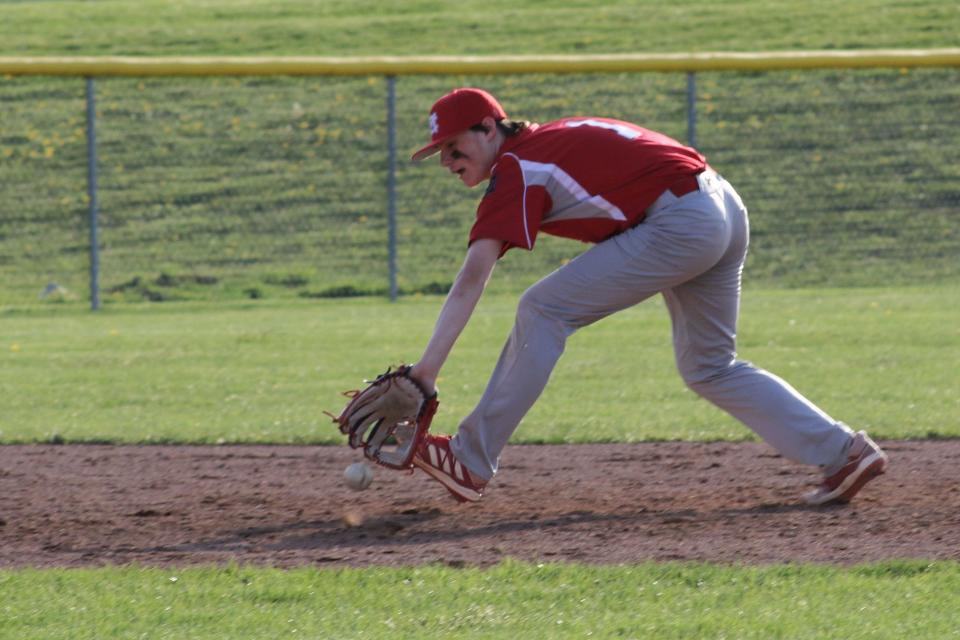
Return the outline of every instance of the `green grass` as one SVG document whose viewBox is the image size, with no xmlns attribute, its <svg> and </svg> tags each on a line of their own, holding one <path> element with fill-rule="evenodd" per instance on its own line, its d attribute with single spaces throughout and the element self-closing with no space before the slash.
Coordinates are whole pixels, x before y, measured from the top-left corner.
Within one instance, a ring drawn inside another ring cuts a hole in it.
<svg viewBox="0 0 960 640">
<path fill-rule="evenodd" d="M 144 305 L 112 308 L 96 315 L 73 307 L 11 311 L 1 315 L 0 392 L 5 399 L 0 421 L 0 441 L 229 442 L 342 443 L 322 410 L 338 411 L 345 400 L 338 394 L 394 364 L 416 360 L 428 338 L 442 299 L 423 295 L 391 304 L 379 298 L 280 303 Z M 740 356 L 781 375 L 835 417 L 884 438 L 959 436 L 960 338 L 955 319 L 960 300 L 957 286 L 901 289 L 801 290 L 746 290 L 739 336 Z M 686 389 L 674 369 L 667 314 L 658 299 L 609 318 L 573 336 L 545 394 L 515 435 L 515 442 L 581 442 L 659 440 L 737 440 L 752 437 L 748 430 Z M 450 430 L 474 407 L 514 318 L 515 296 L 494 294 L 483 301 L 443 372 L 437 429 Z"/>
<path fill-rule="evenodd" d="M 387 287 L 387 233 L 382 79 L 216 79 L 108 80 L 98 85 L 101 252 L 101 292 L 105 303 L 331 296 L 345 292 L 384 294 Z M 955 211 L 960 202 L 960 116 L 949 106 L 960 100 L 957 70 L 877 71 L 782 74 L 700 74 L 700 147 L 738 189 L 750 208 L 753 231 L 751 277 L 770 286 L 881 286 L 960 281 L 960 228 Z M 38 294 L 52 281 L 65 287 L 69 300 L 87 298 L 88 249 L 81 86 L 75 79 L 0 79 L 5 116 L 0 143 L 0 193 L 10 213 L 0 220 L 0 305 L 38 304 Z M 401 163 L 398 175 L 398 283 L 406 293 L 444 288 L 458 268 L 479 193 L 466 189 L 431 163 L 420 167 Z M 572 76 L 559 85 L 547 77 L 460 79 L 494 88 L 517 113 L 541 120 L 572 113 L 600 113 L 636 120 L 685 138 L 683 76 Z M 510 255 L 503 263 L 496 287 L 514 292 L 582 250 L 582 244 L 543 236 L 532 255 Z M 452 79 L 420 78 L 400 82 L 399 147 L 404 154 L 422 139 L 422 113 Z"/>
<path fill-rule="evenodd" d="M 488 569 L 435 567 L 328 571 L 308 568 L 285 571 L 242 567 L 169 569 L 131 567 L 76 570 L 0 571 L 0 635 L 18 640 L 104 638 L 313 638 L 545 638 L 805 638 L 938 639 L 955 637 L 960 607 L 960 567 L 955 563 L 894 562 L 843 568 L 808 566 L 744 567 L 670 563 L 612 567 L 525 564 L 510 561 Z"/>
<path fill-rule="evenodd" d="M 200 55 L 215 54 L 332 55 L 516 53 L 520 48 L 547 53 L 584 53 L 618 51 L 683 51 L 919 47 L 938 47 L 954 41 L 960 12 L 953 4 L 923 0 L 900 2 L 866 0 L 844 3 L 815 0 L 799 4 L 785 0 L 745 0 L 709 5 L 688 0 L 666 4 L 649 0 L 532 1 L 491 0 L 480 5 L 456 5 L 440 0 L 405 0 L 396 3 L 379 0 L 277 0 L 268 4 L 252 1 L 223 0 L 183 3 L 166 0 L 104 1 L 49 0 L 42 2 L 5 2 L 0 38 L 5 55 Z"/>
<path fill-rule="evenodd" d="M 413 295 L 392 306 L 376 299 L 328 300 L 306 297 L 383 291 L 386 283 L 384 82 L 381 78 L 100 80 L 97 84 L 104 312 L 87 314 L 83 83 L 79 79 L 0 79 L 0 396 L 0 441 L 337 442 L 320 410 L 340 408 L 339 393 L 394 362 L 417 358 L 441 300 Z M 752 210 L 753 243 L 740 337 L 742 356 L 781 374 L 835 416 L 882 437 L 958 436 L 958 223 L 960 171 L 957 70 L 698 75 L 699 146 L 736 185 Z M 536 566 L 509 563 L 488 570 L 433 567 L 339 571 L 238 568 L 38 570 L 0 571 L 0 637 L 17 639 L 363 637 L 530 637 L 944 638 L 956 633 L 960 571 L 955 563 L 894 563 L 853 568 L 656 565 L 629 567 Z M 742 51 L 955 46 L 960 5 L 932 0 L 673 2 L 486 2 L 481 5 L 432 1 L 3 1 L 0 55 L 368 55 Z M 517 442 L 745 438 L 748 432 L 684 390 L 672 368 L 666 314 L 656 302 L 619 315 L 574 336 L 546 395 L 517 433 Z M 540 120 L 585 113 L 628 118 L 685 139 L 685 78 L 678 74 L 404 78 L 397 84 L 400 158 L 424 137 L 423 117 L 433 99 L 453 85 L 475 83 L 493 89 L 517 117 Z M 399 281 L 406 292 L 443 288 L 457 268 L 477 194 L 465 191 L 434 167 L 400 166 Z M 439 426 L 453 425 L 476 401 L 511 322 L 514 295 L 487 298 L 444 372 Z M 533 255 L 511 255 L 498 269 L 493 291 L 514 293 L 581 247 L 541 238 Z M 66 290 L 40 304 L 36 295 L 52 281 Z"/>
<path fill-rule="evenodd" d="M 107 304 L 152 301 L 263 299 L 385 293 L 387 284 L 385 83 L 382 78 L 106 79 L 97 82 L 103 297 Z M 955 212 L 960 204 L 960 70 L 884 70 L 698 74 L 698 146 L 737 187 L 750 207 L 754 231 L 751 275 L 771 286 L 881 286 L 960 281 L 960 229 Z M 960 23 L 960 9 L 937 2 L 785 3 L 756 0 L 705 7 L 700 2 L 492 3 L 476 9 L 439 2 L 279 2 L 38 2 L 6 3 L 0 31 L 0 55 L 360 54 L 635 52 L 949 46 Z M 568 76 L 403 77 L 398 82 L 398 262 L 400 287 L 407 293 L 444 289 L 458 266 L 479 193 L 466 190 L 432 163 L 413 167 L 402 161 L 424 138 L 426 112 L 435 98 L 456 84 L 478 84 L 494 90 L 516 117 L 543 121 L 568 114 L 605 115 L 629 119 L 686 139 L 686 77 L 682 74 L 580 74 Z M 51 281 L 61 285 L 70 299 L 83 300 L 88 290 L 83 84 L 78 78 L 0 78 L 0 197 L 7 213 L 0 220 L 0 305 L 28 305 Z M 514 292 L 582 249 L 578 243 L 541 238 L 532 257 L 505 260 L 498 286 Z"/>
</svg>

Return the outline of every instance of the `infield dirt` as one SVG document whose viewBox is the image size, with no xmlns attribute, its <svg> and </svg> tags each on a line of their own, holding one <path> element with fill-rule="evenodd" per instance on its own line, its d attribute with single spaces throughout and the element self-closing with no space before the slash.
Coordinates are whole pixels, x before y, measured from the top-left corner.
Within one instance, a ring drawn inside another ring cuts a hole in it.
<svg viewBox="0 0 960 640">
<path fill-rule="evenodd" d="M 379 468 L 373 486 L 365 492 L 350 491 L 343 483 L 343 469 L 359 455 L 345 447 L 271 446 L 183 446 L 17 445 L 0 447 L 0 567 L 71 567 L 116 564 L 171 565 L 235 563 L 277 566 L 353 566 L 425 564 L 488 565 L 506 559 L 617 564 L 656 560 L 697 560 L 748 564 L 798 562 L 847 564 L 901 558 L 960 559 L 960 441 L 881 441 L 891 458 L 888 473 L 869 484 L 852 504 L 817 508 L 800 504 L 799 495 L 817 482 L 813 470 L 778 457 L 768 446 L 756 443 L 660 443 L 605 445 L 510 446 L 504 453 L 501 470 L 480 504 L 457 505 L 440 485 L 418 472 L 412 475 Z"/>
</svg>

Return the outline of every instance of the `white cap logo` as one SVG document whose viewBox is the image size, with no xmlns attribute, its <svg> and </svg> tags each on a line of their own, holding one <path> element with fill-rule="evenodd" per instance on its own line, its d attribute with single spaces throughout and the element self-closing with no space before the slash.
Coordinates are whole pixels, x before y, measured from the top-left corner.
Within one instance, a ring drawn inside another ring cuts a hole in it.
<svg viewBox="0 0 960 640">
<path fill-rule="evenodd" d="M 430 130 L 432 135 L 436 135 L 439 131 L 438 117 L 436 112 L 431 112 L 429 119 L 429 124 Z"/>
</svg>

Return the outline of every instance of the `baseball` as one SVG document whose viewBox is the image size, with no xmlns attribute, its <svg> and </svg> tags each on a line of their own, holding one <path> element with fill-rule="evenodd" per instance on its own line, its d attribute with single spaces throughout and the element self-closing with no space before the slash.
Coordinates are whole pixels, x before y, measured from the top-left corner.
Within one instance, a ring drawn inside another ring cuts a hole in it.
<svg viewBox="0 0 960 640">
<path fill-rule="evenodd" d="M 347 467 L 344 472 L 344 478 L 348 486 L 353 490 L 360 491 L 367 489 L 373 481 L 374 473 L 371 467 L 362 462 L 355 462 Z"/>
</svg>

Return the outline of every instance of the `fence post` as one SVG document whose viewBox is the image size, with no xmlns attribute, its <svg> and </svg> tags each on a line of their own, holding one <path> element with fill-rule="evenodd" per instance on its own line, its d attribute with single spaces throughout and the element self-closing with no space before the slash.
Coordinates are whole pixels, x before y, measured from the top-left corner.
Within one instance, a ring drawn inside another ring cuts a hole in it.
<svg viewBox="0 0 960 640">
<path fill-rule="evenodd" d="M 696 129 L 697 124 L 696 105 L 696 80 L 694 71 L 687 74 L 687 119 L 688 123 L 687 142 L 689 147 L 696 148 L 697 144 Z"/>
<path fill-rule="evenodd" d="M 95 93 L 94 78 L 86 77 L 86 122 L 87 144 L 87 161 L 89 213 L 90 271 L 90 288 L 91 310 L 97 311 L 100 307 L 99 282 L 99 241 L 98 218 L 97 180 Z"/>
<path fill-rule="evenodd" d="M 387 136 L 388 148 L 387 189 L 388 221 L 388 260 L 390 301 L 395 302 L 398 296 L 397 273 L 397 232 L 396 207 L 396 76 L 387 76 Z"/>
</svg>

